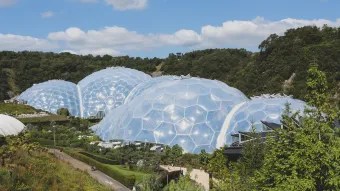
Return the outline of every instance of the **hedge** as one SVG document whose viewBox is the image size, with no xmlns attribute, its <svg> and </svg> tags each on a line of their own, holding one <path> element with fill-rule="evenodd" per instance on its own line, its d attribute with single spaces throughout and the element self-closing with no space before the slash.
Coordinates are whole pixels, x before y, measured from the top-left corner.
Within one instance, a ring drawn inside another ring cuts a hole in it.
<svg viewBox="0 0 340 191">
<path fill-rule="evenodd" d="M 136 179 L 135 175 L 125 175 L 111 168 L 107 165 L 97 161 L 91 158 L 79 153 L 70 151 L 71 150 L 65 149 L 64 152 L 73 157 L 89 165 L 94 166 L 100 171 L 104 173 L 109 176 L 118 181 L 124 185 L 129 188 L 133 188 L 134 184 L 135 186 Z"/>
<path fill-rule="evenodd" d="M 105 158 L 105 157 L 98 156 L 87 152 L 81 151 L 79 153 L 91 158 L 99 162 L 106 164 L 115 165 L 119 165 L 120 163 L 118 161 Z"/>
<path fill-rule="evenodd" d="M 53 146 L 54 144 L 54 140 L 45 139 L 39 138 L 34 138 L 33 137 L 32 142 L 37 142 L 41 144 L 39 145 Z"/>
</svg>

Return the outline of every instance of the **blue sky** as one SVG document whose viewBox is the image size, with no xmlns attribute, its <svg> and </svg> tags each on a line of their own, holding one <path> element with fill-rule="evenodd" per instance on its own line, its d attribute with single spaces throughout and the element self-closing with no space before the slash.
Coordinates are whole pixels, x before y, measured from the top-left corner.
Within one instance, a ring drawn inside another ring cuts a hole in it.
<svg viewBox="0 0 340 191">
<path fill-rule="evenodd" d="M 112 55 L 125 55 L 147 57 L 165 57 L 171 52 L 185 52 L 193 50 L 208 48 L 238 48 L 243 47 L 253 51 L 257 51 L 257 45 L 271 33 L 281 34 L 289 28 L 294 28 L 309 25 L 321 26 L 325 24 L 333 26 L 340 26 L 339 14 L 340 0 L 287 0 L 283 1 L 271 0 L 148 0 L 0 0 L 0 50 L 32 50 L 60 52 L 67 51 L 79 54 Z"/>
</svg>

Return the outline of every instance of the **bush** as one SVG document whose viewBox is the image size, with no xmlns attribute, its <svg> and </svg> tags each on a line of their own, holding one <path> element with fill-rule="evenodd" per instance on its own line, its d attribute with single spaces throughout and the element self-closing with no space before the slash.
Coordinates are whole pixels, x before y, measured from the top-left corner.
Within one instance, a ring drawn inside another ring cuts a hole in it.
<svg viewBox="0 0 340 191">
<path fill-rule="evenodd" d="M 118 181 L 124 185 L 129 188 L 131 188 L 135 185 L 136 179 L 135 175 L 125 175 L 111 168 L 107 165 L 99 162 L 89 157 L 82 154 L 65 149 L 64 152 L 77 159 L 89 165 L 94 166 L 100 171 L 104 173 L 109 176 Z"/>
<path fill-rule="evenodd" d="M 53 140 L 45 139 L 38 138 L 34 138 L 33 137 L 32 142 L 37 142 L 41 144 L 42 145 L 49 146 L 53 146 L 54 145 L 54 141 Z"/>
<path fill-rule="evenodd" d="M 79 151 L 79 153 L 91 158 L 99 162 L 106 164 L 115 165 L 119 165 L 120 163 L 118 161 L 109 159 L 99 156 L 94 155 L 90 153 L 81 151 L 80 153 Z"/>
</svg>

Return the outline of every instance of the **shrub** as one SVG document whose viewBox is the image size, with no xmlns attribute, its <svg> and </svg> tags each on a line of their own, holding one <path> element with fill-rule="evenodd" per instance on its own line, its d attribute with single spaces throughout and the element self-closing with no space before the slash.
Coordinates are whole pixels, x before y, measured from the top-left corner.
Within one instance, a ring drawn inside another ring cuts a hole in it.
<svg viewBox="0 0 340 191">
<path fill-rule="evenodd" d="M 92 154 L 87 152 L 81 151 L 79 153 L 86 156 L 91 158 L 99 162 L 106 164 L 114 165 L 118 165 L 120 164 L 119 162 L 115 160 L 107 159 L 107 158 L 95 155 Z"/>
<path fill-rule="evenodd" d="M 65 149 L 64 151 L 71 156 L 89 165 L 94 166 L 100 171 L 104 173 L 109 176 L 118 181 L 124 185 L 129 188 L 131 188 L 135 185 L 136 179 L 135 175 L 125 175 L 120 172 L 115 170 L 111 168 L 107 165 L 97 161 L 89 157 L 79 153 L 70 151 L 71 150 Z"/>
</svg>

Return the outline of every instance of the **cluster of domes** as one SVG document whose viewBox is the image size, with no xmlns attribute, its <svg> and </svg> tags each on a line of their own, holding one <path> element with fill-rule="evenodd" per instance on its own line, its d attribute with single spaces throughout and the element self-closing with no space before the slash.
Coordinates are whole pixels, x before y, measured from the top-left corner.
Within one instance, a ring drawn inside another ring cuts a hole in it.
<svg viewBox="0 0 340 191">
<path fill-rule="evenodd" d="M 139 84 L 152 78 L 148 75 L 139 71 L 131 69 L 119 67 L 112 67 L 94 73 L 81 80 L 77 85 L 71 82 L 67 82 L 62 80 L 52 80 L 34 85 L 21 94 L 17 99 L 21 101 L 25 101 L 30 105 L 38 109 L 41 109 L 56 114 L 58 109 L 63 108 L 68 109 L 71 115 L 79 117 L 86 117 L 96 116 L 100 112 L 107 114 L 113 109 L 123 104 L 127 96 L 133 88 Z"/>
<path fill-rule="evenodd" d="M 103 112 L 106 116 L 95 128 L 96 134 L 105 141 L 116 140 L 123 140 L 127 142 L 133 142 L 137 141 L 168 145 L 178 144 L 187 152 L 197 153 L 204 149 L 209 152 L 226 144 L 230 146 L 232 142 L 231 135 L 240 132 L 250 132 L 253 124 L 257 131 L 264 129 L 261 121 L 280 123 L 281 117 L 286 104 L 290 103 L 292 111 L 303 111 L 306 104 L 300 100 L 296 100 L 286 96 L 265 96 L 248 99 L 242 92 L 219 81 L 186 76 L 164 76 L 153 78 L 139 71 L 126 68 L 108 68 L 92 74 L 80 81 L 78 85 L 60 80 L 53 80 L 36 85 L 22 93 L 18 99 L 27 101 L 29 105 L 54 113 L 60 108 L 67 108 L 72 115 L 82 117 L 96 116 L 99 112 Z"/>
<path fill-rule="evenodd" d="M 219 81 L 192 77 L 162 76 L 150 80 L 135 87 L 127 97 L 125 104 L 115 109 L 109 114 L 97 125 L 96 134 L 105 141 L 116 140 L 123 140 L 127 142 L 133 142 L 137 141 L 168 145 L 172 146 L 176 144 L 180 145 L 186 152 L 198 153 L 204 148 L 208 153 L 226 144 L 229 145 L 232 143 L 232 134 L 240 132 L 250 132 L 253 124 L 257 131 L 263 131 L 263 126 L 261 121 L 280 123 L 281 117 L 287 103 L 290 104 L 292 111 L 303 111 L 306 104 L 302 101 L 293 99 L 287 96 L 257 97 L 249 99 L 240 91 L 225 84 Z"/>
</svg>

